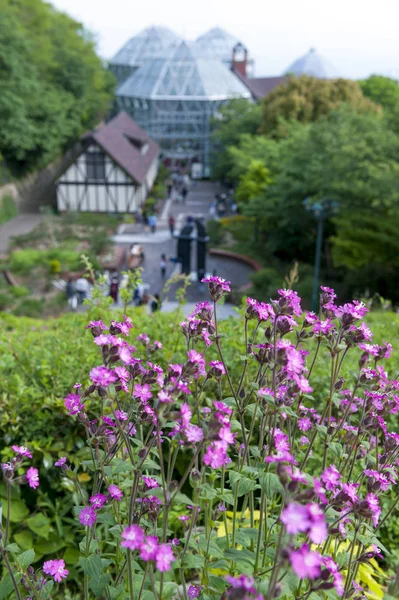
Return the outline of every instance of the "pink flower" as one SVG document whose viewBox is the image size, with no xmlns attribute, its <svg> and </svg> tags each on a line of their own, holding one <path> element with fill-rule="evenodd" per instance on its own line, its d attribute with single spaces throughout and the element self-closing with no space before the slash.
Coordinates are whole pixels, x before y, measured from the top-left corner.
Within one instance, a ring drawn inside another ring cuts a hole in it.
<svg viewBox="0 0 399 600">
<path fill-rule="evenodd" d="M 156 568 L 161 572 L 169 571 L 171 567 L 171 563 L 176 559 L 171 548 L 168 544 L 162 544 L 157 548 L 156 555 Z"/>
<path fill-rule="evenodd" d="M 89 323 L 86 327 L 86 329 L 92 329 L 104 330 L 108 329 L 101 320 L 95 321 L 91 320 Z"/>
<path fill-rule="evenodd" d="M 159 485 L 157 481 L 153 478 L 145 476 L 142 476 L 142 479 L 147 489 L 151 489 L 159 487 Z"/>
<path fill-rule="evenodd" d="M 117 410 L 116 409 L 115 414 L 116 418 L 121 421 L 125 421 L 128 419 L 128 415 L 125 411 Z"/>
<path fill-rule="evenodd" d="M 203 432 L 201 428 L 197 426 L 192 424 L 188 424 L 184 429 L 184 433 L 187 440 L 187 441 L 192 443 L 201 441 L 203 438 Z"/>
<path fill-rule="evenodd" d="M 282 299 L 277 303 L 281 305 L 281 300 L 284 299 L 294 314 L 299 317 L 302 313 L 301 304 L 300 306 L 301 299 L 296 291 L 288 289 L 278 289 L 278 293 Z"/>
<path fill-rule="evenodd" d="M 108 487 L 108 491 L 111 497 L 112 498 L 118 501 L 119 501 L 123 498 L 123 494 L 122 492 L 116 485 L 112 484 Z"/>
<path fill-rule="evenodd" d="M 171 403 L 173 402 L 173 398 L 169 395 L 167 391 L 163 390 L 160 390 L 159 394 L 158 392 L 158 398 L 161 403 Z"/>
<path fill-rule="evenodd" d="M 321 477 L 321 481 L 324 483 L 327 490 L 335 490 L 338 485 L 341 478 L 341 475 L 335 466 L 336 465 L 331 465 L 322 473 Z"/>
<path fill-rule="evenodd" d="M 39 485 L 39 474 L 38 469 L 34 468 L 35 467 L 31 467 L 27 470 L 26 475 L 26 476 L 28 483 L 28 484 L 31 488 L 36 489 Z"/>
<path fill-rule="evenodd" d="M 107 496 L 101 493 L 98 493 L 92 496 L 91 496 L 89 500 L 93 507 L 97 509 L 99 509 L 106 503 L 108 499 Z"/>
<path fill-rule="evenodd" d="M 330 318 L 323 321 L 318 320 L 315 324 L 313 331 L 316 336 L 320 336 L 327 335 L 331 330 L 335 328 L 335 324 L 331 322 Z"/>
<path fill-rule="evenodd" d="M 79 520 L 82 525 L 90 527 L 93 526 L 96 521 L 97 517 L 96 513 L 93 507 L 92 506 L 89 506 L 82 508 L 79 514 Z"/>
<path fill-rule="evenodd" d="M 150 341 L 150 339 L 148 335 L 144 333 L 143 333 L 136 337 L 136 340 L 141 341 L 144 345 L 148 345 Z"/>
<path fill-rule="evenodd" d="M 210 374 L 211 374 L 216 377 L 220 377 L 226 373 L 223 363 L 219 361 L 211 361 L 210 360 L 209 365 L 211 368 Z"/>
<path fill-rule="evenodd" d="M 154 536 L 146 536 L 144 540 L 140 546 L 140 558 L 146 561 L 153 560 L 157 559 L 156 558 L 158 547 L 158 538 Z"/>
<path fill-rule="evenodd" d="M 366 500 L 370 511 L 372 515 L 372 519 L 373 521 L 374 527 L 377 527 L 379 519 L 380 516 L 382 511 L 381 510 L 379 503 L 378 497 L 374 494 L 370 493 L 366 496 Z"/>
<path fill-rule="evenodd" d="M 308 545 L 304 544 L 300 549 L 290 552 L 289 556 L 292 567 L 297 576 L 301 579 L 307 578 L 312 579 L 319 577 L 320 573 L 320 567 L 322 563 L 322 557 L 318 552 L 310 551 Z"/>
<path fill-rule="evenodd" d="M 150 398 L 152 398 L 152 395 L 150 387 L 148 384 L 141 385 L 137 383 L 134 387 L 133 396 L 140 399 L 144 404 L 147 403 Z"/>
<path fill-rule="evenodd" d="M 305 432 L 311 428 L 312 423 L 310 419 L 306 417 L 298 420 L 298 427 L 300 430 Z"/>
<path fill-rule="evenodd" d="M 61 467 L 66 463 L 67 459 L 66 457 L 60 457 L 56 463 L 55 462 L 55 466 L 60 467 Z"/>
<path fill-rule="evenodd" d="M 84 409 L 85 405 L 82 400 L 80 396 L 76 394 L 71 393 L 65 398 L 64 402 L 64 406 L 68 411 L 70 415 L 74 415 L 79 413 Z"/>
<path fill-rule="evenodd" d="M 235 577 L 229 575 L 225 576 L 226 581 L 229 583 L 232 588 L 244 590 L 252 594 L 256 594 L 255 584 L 255 580 L 251 577 L 247 575 L 242 574 L 241 576 Z"/>
<path fill-rule="evenodd" d="M 65 564 L 64 560 L 60 559 L 58 560 L 53 560 L 45 561 L 43 565 L 43 572 L 53 577 L 56 582 L 61 582 L 64 577 L 65 579 L 70 572 L 65 568 Z"/>
<path fill-rule="evenodd" d="M 132 525 L 127 527 L 123 530 L 122 535 L 123 541 L 121 542 L 121 546 L 129 549 L 133 551 L 141 547 L 141 545 L 144 541 L 144 533 L 141 527 L 137 525 Z"/>
<path fill-rule="evenodd" d="M 214 469 L 220 468 L 225 465 L 231 462 L 231 459 L 228 458 L 226 444 L 221 441 L 219 442 L 212 442 L 208 447 L 203 457 L 203 462 L 207 465 Z"/>
<path fill-rule="evenodd" d="M 286 528 L 288 534 L 295 534 L 307 531 L 311 523 L 310 522 L 309 515 L 307 507 L 294 502 L 292 502 L 285 508 L 283 510 L 280 517 Z"/>
<path fill-rule="evenodd" d="M 118 378 L 126 382 L 129 381 L 130 377 L 130 375 L 128 371 L 125 367 L 121 366 L 117 366 L 114 371 Z"/>
<path fill-rule="evenodd" d="M 23 446 L 12 445 L 12 449 L 16 454 L 21 456 L 23 457 L 32 458 L 32 454 L 28 449 L 27 447 Z"/>
<path fill-rule="evenodd" d="M 188 598 L 191 600 L 193 600 L 199 596 L 200 591 L 200 587 L 198 586 L 189 586 L 187 592 Z"/>
<path fill-rule="evenodd" d="M 103 366 L 93 368 L 90 372 L 90 378 L 94 383 L 103 387 L 107 387 L 111 384 L 117 382 L 117 377 L 113 371 Z"/>
<path fill-rule="evenodd" d="M 221 286 L 222 290 L 227 292 L 231 291 L 230 287 L 229 287 L 231 283 L 230 281 L 227 281 L 223 278 L 216 276 L 211 276 L 207 278 L 203 278 L 201 281 L 204 283 L 217 284 L 215 285 Z"/>
</svg>

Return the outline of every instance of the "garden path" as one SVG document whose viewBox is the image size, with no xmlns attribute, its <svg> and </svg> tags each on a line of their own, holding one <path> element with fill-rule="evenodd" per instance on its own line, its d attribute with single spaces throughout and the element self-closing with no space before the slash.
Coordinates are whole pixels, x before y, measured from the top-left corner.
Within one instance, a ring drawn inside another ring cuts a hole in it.
<svg viewBox="0 0 399 600">
<path fill-rule="evenodd" d="M 175 257 L 177 241 L 171 237 L 168 227 L 168 216 L 173 215 L 176 220 L 176 232 L 181 229 L 188 216 L 210 219 L 209 207 L 215 198 L 215 194 L 221 191 L 219 184 L 212 182 L 193 182 L 185 203 L 173 201 L 166 201 L 159 219 L 156 233 L 145 232 L 141 225 L 122 225 L 113 239 L 119 245 L 129 248 L 130 244 L 137 243 L 143 246 L 145 257 L 143 265 L 143 282 L 149 286 L 149 291 L 151 295 L 161 292 L 167 278 L 180 271 L 180 267 L 176 267 L 174 263 L 168 262 L 166 277 L 163 281 L 160 272 L 160 257 L 163 252 L 168 258 Z M 248 266 L 229 259 L 208 256 L 207 263 L 207 272 L 211 273 L 215 271 L 220 276 L 233 282 L 235 287 L 240 287 L 248 283 L 252 270 Z M 192 255 L 192 285 L 188 288 L 186 298 L 187 302 L 197 302 L 208 298 L 207 289 L 201 289 L 196 281 L 195 262 L 195 244 L 193 244 Z M 168 299 L 173 301 L 173 292 Z"/>
<path fill-rule="evenodd" d="M 13 236 L 21 235 L 29 233 L 36 227 L 37 227 L 42 219 L 42 215 L 37 213 L 24 213 L 18 215 L 9 221 L 1 225 L 0 226 L 0 253 L 3 253 L 7 251 L 10 241 Z"/>
</svg>

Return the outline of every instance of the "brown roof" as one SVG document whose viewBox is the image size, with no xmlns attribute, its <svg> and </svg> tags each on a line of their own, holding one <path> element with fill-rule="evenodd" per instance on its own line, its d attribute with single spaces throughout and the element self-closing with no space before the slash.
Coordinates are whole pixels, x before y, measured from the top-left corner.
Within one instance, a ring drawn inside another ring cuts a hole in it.
<svg viewBox="0 0 399 600">
<path fill-rule="evenodd" d="M 160 150 L 159 146 L 132 120 L 126 112 L 121 112 L 106 124 L 93 131 L 90 136 L 104 151 L 113 160 L 129 175 L 140 185 L 144 182 L 149 169 Z M 148 150 L 142 154 L 140 149 L 148 143 Z"/>
<path fill-rule="evenodd" d="M 283 83 L 287 80 L 286 76 L 265 77 L 251 78 L 245 77 L 236 70 L 233 71 L 248 88 L 252 95 L 254 99 L 259 100 L 263 98 L 275 88 Z"/>
</svg>

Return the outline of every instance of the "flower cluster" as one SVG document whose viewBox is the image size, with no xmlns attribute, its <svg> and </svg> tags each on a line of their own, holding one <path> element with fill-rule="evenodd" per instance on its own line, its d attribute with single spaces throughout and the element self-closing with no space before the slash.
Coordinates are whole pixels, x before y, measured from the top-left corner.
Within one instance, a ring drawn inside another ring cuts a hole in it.
<svg viewBox="0 0 399 600">
<path fill-rule="evenodd" d="M 123 540 L 121 543 L 122 547 L 129 549 L 131 551 L 138 551 L 141 559 L 146 562 L 150 561 L 154 561 L 157 569 L 161 572 L 169 571 L 171 568 L 171 564 L 175 559 L 171 546 L 165 542 L 160 544 L 156 536 L 146 535 L 141 527 L 137 525 L 132 525 L 125 528 L 122 533 Z"/>
</svg>

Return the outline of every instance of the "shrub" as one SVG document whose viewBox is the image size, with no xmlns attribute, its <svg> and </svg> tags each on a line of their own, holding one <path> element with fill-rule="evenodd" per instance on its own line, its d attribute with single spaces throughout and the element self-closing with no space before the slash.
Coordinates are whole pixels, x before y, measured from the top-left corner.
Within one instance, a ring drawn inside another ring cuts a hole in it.
<svg viewBox="0 0 399 600">
<path fill-rule="evenodd" d="M 39 299 L 31 298 L 24 298 L 13 310 L 13 314 L 17 316 L 25 316 L 35 318 L 40 317 L 43 311 L 44 301 Z"/>
<path fill-rule="evenodd" d="M 217 247 L 223 245 L 225 236 L 223 228 L 220 222 L 216 220 L 212 220 L 207 222 L 206 227 L 208 235 L 210 239 L 209 242 L 209 246 Z"/>
<path fill-rule="evenodd" d="M 338 307 L 333 290 L 322 289 L 320 317 L 302 311 L 298 293 L 284 289 L 268 305 L 249 298 L 242 324 L 233 318 L 225 325 L 229 339 L 217 319 L 217 304 L 230 287 L 223 279 L 211 278 L 209 289 L 213 303 L 202 302 L 181 326 L 181 342 L 176 324 L 180 315 L 145 316 L 142 312 L 132 313 L 141 327 L 132 334 L 132 319 L 109 314 L 108 329 L 100 319 L 100 308 L 84 331 L 82 315 L 73 315 L 33 331 L 34 322 L 24 323 L 26 349 L 14 348 L 20 332 L 16 331 L 10 344 L 12 352 L 2 358 L 7 377 L 0 378 L 0 385 L 14 387 L 18 405 L 27 401 L 20 373 L 32 383 L 30 408 L 52 424 L 46 431 L 10 402 L 12 412 L 26 419 L 26 429 L 8 415 L 7 443 L 15 447 L 4 449 L 3 467 L 5 486 L 0 492 L 12 512 L 3 531 L 0 550 L 8 543 L 8 593 L 16 593 L 21 575 L 25 586 L 35 586 L 44 572 L 48 581 L 37 596 L 44 599 L 56 581 L 66 579 L 70 592 L 83 590 L 84 598 L 181 598 L 272 600 L 358 598 L 360 586 L 369 598 L 383 598 L 386 576 L 375 560 L 381 556 L 377 528 L 389 523 L 399 498 L 388 499 L 398 478 L 395 467 L 399 444 L 399 435 L 391 431 L 390 418 L 398 412 L 397 385 L 379 364 L 385 358 L 392 366 L 390 344 L 368 344 L 371 332 L 362 320 L 368 309 L 357 301 Z M 34 502 L 39 477 L 45 488 L 51 483 L 54 494 L 48 499 L 38 495 L 40 509 L 28 519 L 27 502 Z M 67 418 L 53 398 L 63 389 L 69 391 L 64 402 Z M 29 448 L 16 446 L 13 428 L 24 436 Z M 4 329 L 18 329 L 18 321 L 7 315 Z M 34 544 L 39 557 L 46 556 L 46 563 L 27 569 L 36 559 Z M 80 529 L 79 555 L 71 527 Z M 385 321 L 392 331 L 398 329 L 398 318 Z M 69 502 L 60 500 L 60 489 L 70 493 Z M 40 349 L 31 344 L 34 336 L 41 338 Z M 23 483 L 28 484 L 28 493 L 18 496 Z M 390 598 L 399 597 L 394 581 Z M 55 513 L 58 519 L 53 529 L 49 518 Z M 156 339 L 143 330 L 148 324 Z M 45 554 L 53 547 L 53 560 Z M 66 597 L 61 584 L 58 597 Z"/>
<path fill-rule="evenodd" d="M 59 260 L 57 259 L 51 259 L 49 263 L 49 270 L 50 274 L 59 274 L 61 271 L 61 264 Z"/>
<path fill-rule="evenodd" d="M 274 294 L 274 290 L 282 286 L 283 281 L 283 277 L 279 271 L 275 268 L 270 267 L 266 267 L 251 275 L 251 280 L 253 288 L 252 292 L 255 297 L 259 299 L 265 298 L 268 299 Z"/>
<path fill-rule="evenodd" d="M 29 289 L 22 285 L 18 285 L 16 286 L 10 286 L 9 289 L 9 293 L 16 298 L 19 298 L 24 297 L 29 295 Z"/>
<path fill-rule="evenodd" d="M 0 224 L 4 223 L 15 217 L 18 213 L 18 209 L 14 199 L 10 195 L 6 194 L 0 200 Z"/>
<path fill-rule="evenodd" d="M 2 291 L 0 291 L 0 311 L 4 310 L 10 306 L 11 306 L 13 302 L 13 298 L 12 297 L 9 293 Z"/>
</svg>

